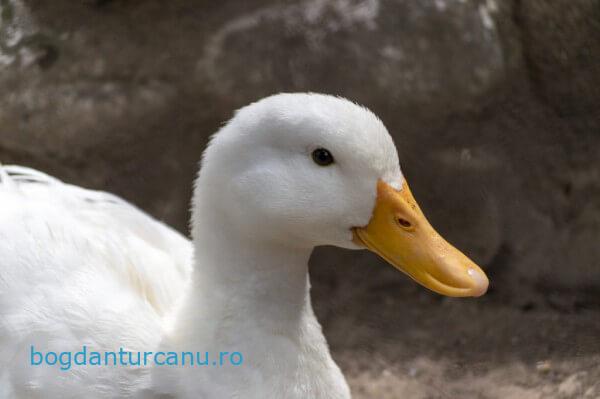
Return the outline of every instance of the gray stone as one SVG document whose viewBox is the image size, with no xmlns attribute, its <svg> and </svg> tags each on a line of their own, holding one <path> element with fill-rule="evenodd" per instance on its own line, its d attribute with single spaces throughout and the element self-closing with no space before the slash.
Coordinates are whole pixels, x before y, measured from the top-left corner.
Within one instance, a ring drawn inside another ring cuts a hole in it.
<svg viewBox="0 0 600 399">
<path fill-rule="evenodd" d="M 600 75 L 600 63 L 598 59 L 600 52 L 600 0 L 580 0 L 576 2 L 569 0 L 559 0 L 550 2 L 541 0 L 518 1 L 515 12 L 516 18 L 522 29 L 524 45 L 524 57 L 529 69 L 531 81 L 542 100 L 554 108 L 563 117 L 575 116 L 584 117 L 593 114 L 597 122 L 600 106 L 600 86 L 598 82 Z"/>
<path fill-rule="evenodd" d="M 488 269 L 495 289 L 511 300 L 524 300 L 514 293 L 539 293 L 544 301 L 549 291 L 596 303 L 600 286 L 600 144 L 599 1 L 569 1 L 429 0 L 421 1 L 345 0 L 192 2 L 188 0 L 130 2 L 124 1 L 0 0 L 0 161 L 21 163 L 40 168 L 74 183 L 115 192 L 185 231 L 191 184 L 205 141 L 236 108 L 266 95 L 282 91 L 316 91 L 342 95 L 365 104 L 382 117 L 396 141 L 406 176 L 433 224 L 454 243 Z M 312 260 L 316 269 L 328 262 L 330 248 Z M 338 280 L 337 269 L 315 275 L 322 281 Z M 374 257 L 360 256 L 357 262 L 372 263 Z"/>
</svg>

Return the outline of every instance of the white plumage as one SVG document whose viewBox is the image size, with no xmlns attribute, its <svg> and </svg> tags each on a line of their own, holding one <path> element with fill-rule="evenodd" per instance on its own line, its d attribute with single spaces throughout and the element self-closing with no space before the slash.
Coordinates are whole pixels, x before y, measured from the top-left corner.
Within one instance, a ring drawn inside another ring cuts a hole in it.
<svg viewBox="0 0 600 399">
<path fill-rule="evenodd" d="M 398 190 L 404 186 L 396 149 L 384 125 L 371 112 L 344 99 L 314 94 L 278 94 L 243 108 L 211 140 L 195 185 L 191 220 L 193 245 L 184 237 L 116 196 L 67 185 L 38 171 L 16 166 L 0 166 L 0 398 L 140 398 L 349 399 L 349 388 L 331 355 L 311 306 L 307 262 L 314 246 L 331 245 L 357 249 L 351 228 L 368 225 L 376 202 L 378 180 Z M 244 364 L 233 367 L 76 367 L 64 372 L 58 367 L 29 365 L 30 345 L 42 351 L 78 351 L 84 344 L 98 351 L 130 350 L 135 351 L 236 351 L 243 354 Z M 325 168 L 314 163 L 310 154 L 317 148 L 328 148 L 336 161 Z"/>
<path fill-rule="evenodd" d="M 29 365 L 31 344 L 41 350 L 76 350 L 84 344 L 99 350 L 115 350 L 115 345 L 133 349 L 156 347 L 168 325 L 167 317 L 186 286 L 191 268 L 191 245 L 186 238 L 114 195 L 68 185 L 38 171 L 17 166 L 2 166 L 0 177 L 0 398 L 90 397 L 84 394 L 97 389 L 96 396 L 119 397 L 121 388 L 134 389 L 140 370 L 89 368 L 67 373 L 55 367 Z"/>
</svg>

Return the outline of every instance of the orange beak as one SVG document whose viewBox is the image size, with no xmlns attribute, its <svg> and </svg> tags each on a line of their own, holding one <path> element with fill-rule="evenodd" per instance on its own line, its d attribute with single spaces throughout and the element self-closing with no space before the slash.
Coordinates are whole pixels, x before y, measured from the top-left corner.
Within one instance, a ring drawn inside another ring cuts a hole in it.
<svg viewBox="0 0 600 399">
<path fill-rule="evenodd" d="M 406 182 L 400 192 L 381 180 L 377 182 L 377 200 L 371 220 L 367 226 L 353 229 L 354 242 L 376 253 L 389 263 L 429 289 L 443 295 L 457 297 L 481 296 L 487 291 L 489 280 L 480 267 L 441 237 L 428 222 L 415 200 Z"/>
</svg>

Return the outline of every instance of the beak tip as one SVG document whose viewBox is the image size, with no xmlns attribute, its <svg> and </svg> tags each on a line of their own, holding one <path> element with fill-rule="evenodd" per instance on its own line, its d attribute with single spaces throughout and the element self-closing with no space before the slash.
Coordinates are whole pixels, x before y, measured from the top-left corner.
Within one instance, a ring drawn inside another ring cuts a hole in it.
<svg viewBox="0 0 600 399">
<path fill-rule="evenodd" d="M 472 291 L 472 297 L 479 297 L 483 295 L 487 292 L 489 285 L 489 280 L 484 272 L 480 269 L 469 268 L 468 273 L 471 277 L 474 283 Z"/>
</svg>

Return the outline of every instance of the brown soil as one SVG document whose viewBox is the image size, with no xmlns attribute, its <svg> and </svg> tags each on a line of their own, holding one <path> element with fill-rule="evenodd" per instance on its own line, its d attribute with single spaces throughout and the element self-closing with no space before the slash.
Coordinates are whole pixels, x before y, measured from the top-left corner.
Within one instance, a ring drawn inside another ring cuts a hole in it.
<svg viewBox="0 0 600 399">
<path fill-rule="evenodd" d="M 331 270 L 313 268 L 313 301 L 335 357 L 348 379 L 355 399 L 369 398 L 390 399 L 406 398 L 417 399 L 477 398 L 482 399 L 600 398 L 600 309 L 593 304 L 582 302 L 568 302 L 566 293 L 556 298 L 563 298 L 562 309 L 556 300 L 544 302 L 552 295 L 540 295 L 540 299 L 523 303 L 517 298 L 503 298 L 492 288 L 486 296 L 478 299 L 463 299 L 445 298 L 429 292 L 390 268 L 376 263 L 368 270 L 353 260 L 355 253 L 339 251 L 337 260 L 331 258 L 331 269 L 344 268 L 348 279 L 341 283 L 327 278 Z M 365 273 L 370 274 L 369 279 L 364 278 Z"/>
</svg>

